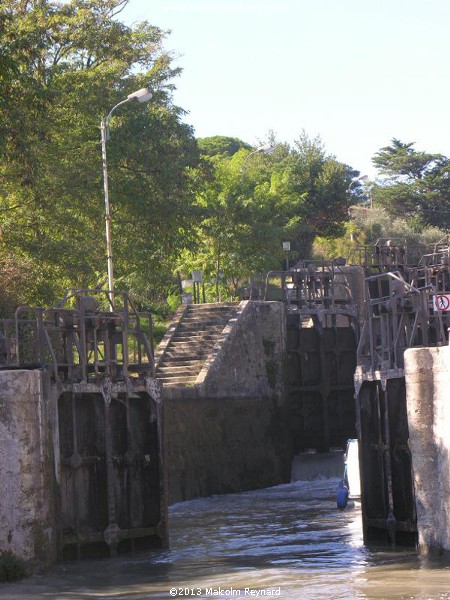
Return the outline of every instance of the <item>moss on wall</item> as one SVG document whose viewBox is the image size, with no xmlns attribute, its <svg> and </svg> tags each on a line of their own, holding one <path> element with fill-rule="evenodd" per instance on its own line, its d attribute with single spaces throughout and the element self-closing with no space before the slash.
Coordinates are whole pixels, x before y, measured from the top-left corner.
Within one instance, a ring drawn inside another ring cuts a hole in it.
<svg viewBox="0 0 450 600">
<path fill-rule="evenodd" d="M 27 569 L 25 561 L 21 559 L 16 556 L 11 552 L 5 552 L 0 555 L 0 582 L 8 582 L 20 579 L 27 575 Z"/>
</svg>

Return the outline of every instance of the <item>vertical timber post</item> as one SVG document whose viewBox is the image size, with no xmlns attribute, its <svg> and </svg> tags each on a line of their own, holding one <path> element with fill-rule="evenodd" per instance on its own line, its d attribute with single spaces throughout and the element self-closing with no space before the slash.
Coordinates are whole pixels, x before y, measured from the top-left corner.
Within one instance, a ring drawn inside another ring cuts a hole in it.
<svg viewBox="0 0 450 600">
<path fill-rule="evenodd" d="M 120 529 L 116 521 L 116 511 L 115 502 L 113 454 L 111 424 L 111 415 L 110 411 L 112 396 L 112 384 L 110 379 L 106 378 L 103 384 L 103 388 L 102 392 L 104 401 L 105 427 L 105 452 L 106 466 L 107 488 L 108 520 L 108 525 L 104 532 L 104 537 L 105 541 L 109 547 L 111 556 L 116 556 L 117 552 L 117 547 L 120 540 Z"/>
</svg>

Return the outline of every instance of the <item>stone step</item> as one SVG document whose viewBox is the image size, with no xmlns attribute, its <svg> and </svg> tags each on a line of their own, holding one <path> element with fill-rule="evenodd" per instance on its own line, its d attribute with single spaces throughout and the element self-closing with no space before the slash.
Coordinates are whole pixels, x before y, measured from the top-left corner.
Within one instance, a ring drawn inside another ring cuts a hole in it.
<svg viewBox="0 0 450 600">
<path fill-rule="evenodd" d="M 203 332 L 210 332 L 219 335 L 225 328 L 228 325 L 229 321 L 225 321 L 222 323 L 204 323 L 200 321 L 197 323 L 181 323 L 176 329 L 175 333 L 179 331 L 184 331 L 188 333 Z"/>
<path fill-rule="evenodd" d="M 182 351 L 178 351 L 169 350 L 160 361 L 164 362 L 166 364 L 173 364 L 176 362 L 195 362 L 204 361 L 210 352 L 212 348 L 208 348 L 203 351 L 199 352 L 193 352 L 190 350 Z"/>
<path fill-rule="evenodd" d="M 172 341 L 167 350 L 170 351 L 176 351 L 177 353 L 181 350 L 185 350 L 189 351 L 193 354 L 204 354 L 204 352 L 214 347 L 217 341 L 217 338 L 207 339 L 201 338 L 197 339 L 183 338 Z"/>
<path fill-rule="evenodd" d="M 188 357 L 188 355 L 184 356 L 172 355 L 174 356 L 165 356 L 160 365 L 161 366 L 171 365 L 176 366 L 191 367 L 200 367 L 204 364 L 204 359 L 197 356 L 192 357 Z M 169 360 L 164 360 L 167 358 Z"/>
<path fill-rule="evenodd" d="M 173 352 L 179 355 L 188 353 L 193 355 L 202 356 L 207 352 L 209 352 L 214 346 L 217 340 L 201 340 L 194 344 L 193 341 L 185 341 L 181 340 L 172 343 L 167 350 L 169 352 Z"/>
<path fill-rule="evenodd" d="M 207 357 L 197 356 L 190 356 L 185 355 L 183 356 L 173 356 L 167 357 L 165 356 L 163 360 L 162 359 L 157 367 L 158 368 L 161 366 L 168 367 L 168 366 L 188 368 L 201 368 Z"/>
<path fill-rule="evenodd" d="M 178 327 L 175 333 L 176 336 L 178 332 L 187 333 L 203 333 L 220 334 L 223 330 L 226 324 L 226 323 L 222 324 L 206 325 L 202 323 L 196 325 L 186 324 L 181 323 Z"/>
<path fill-rule="evenodd" d="M 171 366 L 176 367 L 180 366 L 181 367 L 190 367 L 188 368 L 195 367 L 199 371 L 201 370 L 205 362 L 207 357 L 206 356 L 199 360 L 180 360 L 176 358 L 172 358 L 166 361 L 166 359 L 160 363 L 157 368 L 164 367 L 169 367 Z"/>
<path fill-rule="evenodd" d="M 204 362 L 206 358 L 200 356 L 196 356 L 190 357 L 186 355 L 182 356 L 173 356 L 167 357 L 165 356 L 158 366 L 169 366 L 191 368 L 191 367 L 200 368 Z"/>
<path fill-rule="evenodd" d="M 193 318 L 189 317 L 182 320 L 178 326 L 178 329 L 180 326 L 185 327 L 189 327 L 193 328 L 200 327 L 204 328 L 224 326 L 228 323 L 229 319 L 227 318 L 214 319 L 210 318 L 206 319 L 199 317 Z"/>
<path fill-rule="evenodd" d="M 191 339 L 195 342 L 195 339 L 218 339 L 223 331 L 223 328 L 221 328 L 220 331 L 214 331 L 208 330 L 200 331 L 196 330 L 192 331 L 185 331 L 181 330 L 176 332 L 172 338 L 172 340 L 178 340 L 182 338 Z"/>
<path fill-rule="evenodd" d="M 163 385 L 168 386 L 180 386 L 187 385 L 195 383 L 197 376 L 179 376 L 169 377 L 166 376 L 162 377 L 157 377 L 158 381 L 162 383 Z"/>
<path fill-rule="evenodd" d="M 161 376 L 165 377 L 176 376 L 197 376 L 201 369 L 197 367 L 192 367 L 174 366 L 170 365 L 166 366 L 162 365 L 164 366 L 159 366 L 156 370 L 156 375 L 157 377 Z"/>
<path fill-rule="evenodd" d="M 200 345 L 195 347 L 191 344 L 177 344 L 175 345 L 170 345 L 167 349 L 164 355 L 164 359 L 166 358 L 170 359 L 176 357 L 185 360 L 200 360 L 204 355 L 206 351 L 209 351 L 213 346 L 205 348 L 205 345 Z"/>
<path fill-rule="evenodd" d="M 171 341 L 169 345 L 179 346 L 183 345 L 190 344 L 194 347 L 196 345 L 200 345 L 204 343 L 208 344 L 212 343 L 216 343 L 220 336 L 216 335 L 205 334 L 197 335 L 189 335 L 180 333 L 178 336 L 174 336 Z"/>
<path fill-rule="evenodd" d="M 219 315 L 191 315 L 184 317 L 181 323 L 204 323 L 212 325 L 220 323 L 227 323 L 230 319 L 234 317 L 234 312 L 233 314 Z"/>
<path fill-rule="evenodd" d="M 159 365 L 156 371 L 156 375 L 159 381 L 165 385 L 173 386 L 193 385 L 210 352 L 217 342 L 230 319 L 236 316 L 238 303 L 222 303 L 220 304 L 189 305 L 163 355 L 159 360 Z"/>
<path fill-rule="evenodd" d="M 188 312 L 200 311 L 217 311 L 234 309 L 235 310 L 238 308 L 239 304 L 238 302 L 231 302 L 227 303 L 220 303 L 190 304 L 188 306 Z"/>
</svg>

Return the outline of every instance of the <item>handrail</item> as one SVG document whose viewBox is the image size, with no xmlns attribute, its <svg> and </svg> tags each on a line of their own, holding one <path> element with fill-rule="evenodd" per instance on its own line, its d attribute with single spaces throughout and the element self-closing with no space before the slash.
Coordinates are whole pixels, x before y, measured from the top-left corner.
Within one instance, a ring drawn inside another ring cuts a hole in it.
<svg viewBox="0 0 450 600">
<path fill-rule="evenodd" d="M 98 302 L 85 307 L 81 301 L 83 295 L 99 293 L 104 294 L 104 290 L 80 289 L 71 288 L 67 290 L 62 300 L 47 309 L 22 305 L 16 309 L 13 322 L 15 333 L 16 354 L 13 361 L 10 355 L 6 357 L 8 365 L 19 367 L 36 366 L 43 368 L 52 367 L 53 377 L 57 380 L 62 376 L 87 382 L 93 372 L 95 377 L 100 377 L 103 373 L 113 378 L 125 378 L 134 373 L 143 373 L 153 376 L 155 367 L 152 344 L 142 328 L 141 316 L 127 294 L 123 293 L 123 309 L 112 311 L 106 311 L 98 308 Z M 147 313 L 151 340 L 153 338 L 151 313 Z M 72 298 L 80 299 L 76 307 L 67 307 Z M 131 347 L 135 347 L 135 353 L 131 363 L 129 353 Z M 133 346 L 128 346 L 134 339 Z"/>
</svg>

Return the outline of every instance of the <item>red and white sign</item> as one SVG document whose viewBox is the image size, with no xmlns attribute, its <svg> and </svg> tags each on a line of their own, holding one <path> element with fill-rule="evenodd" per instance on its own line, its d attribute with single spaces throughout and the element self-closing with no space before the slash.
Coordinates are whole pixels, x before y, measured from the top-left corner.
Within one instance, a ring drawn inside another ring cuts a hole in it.
<svg viewBox="0 0 450 600">
<path fill-rule="evenodd" d="M 450 294 L 438 294 L 433 297 L 433 306 L 435 311 L 441 311 L 441 312 L 450 310 Z"/>
</svg>

